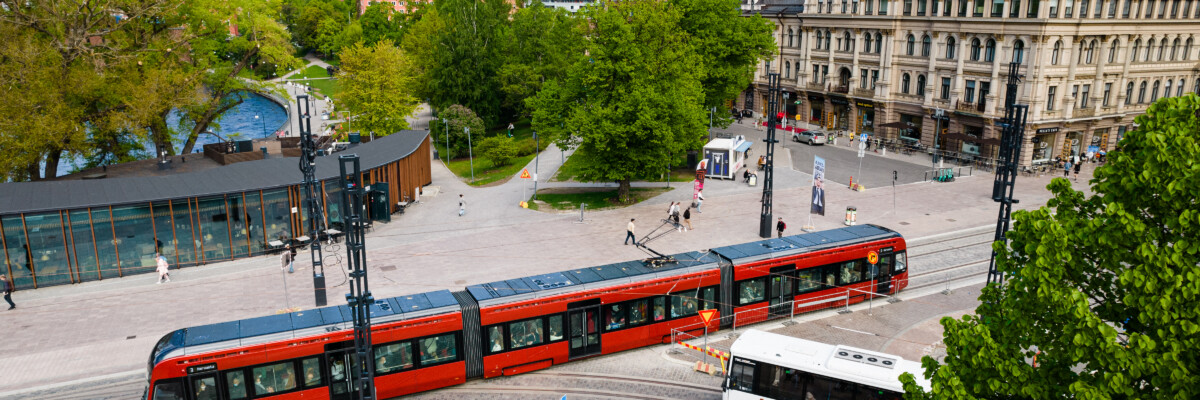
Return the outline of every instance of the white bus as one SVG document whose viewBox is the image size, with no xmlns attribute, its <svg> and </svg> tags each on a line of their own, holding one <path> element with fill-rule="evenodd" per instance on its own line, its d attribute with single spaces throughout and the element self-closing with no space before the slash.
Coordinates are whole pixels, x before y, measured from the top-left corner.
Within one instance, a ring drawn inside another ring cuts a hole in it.
<svg viewBox="0 0 1200 400">
<path fill-rule="evenodd" d="M 912 373 L 920 385 L 928 391 L 930 384 L 923 377 L 923 368 L 918 362 L 905 360 L 897 356 L 845 346 L 827 344 L 749 329 L 732 344 L 729 373 L 723 385 L 723 399 L 728 400 L 792 399 L 805 400 L 883 400 L 902 399 L 904 391 L 898 376 L 906 372 Z"/>
</svg>

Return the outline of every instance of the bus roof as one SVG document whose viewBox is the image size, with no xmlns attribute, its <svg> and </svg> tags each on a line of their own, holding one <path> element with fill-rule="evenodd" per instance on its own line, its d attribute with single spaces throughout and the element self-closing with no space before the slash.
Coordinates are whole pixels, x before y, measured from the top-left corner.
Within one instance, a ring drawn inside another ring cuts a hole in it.
<svg viewBox="0 0 1200 400">
<path fill-rule="evenodd" d="M 751 329 L 741 334 L 731 347 L 732 356 L 793 368 L 815 374 L 899 392 L 904 392 L 902 385 L 898 379 L 900 375 L 906 372 L 912 373 L 920 386 L 929 391 L 930 384 L 923 376 L 924 370 L 919 362 L 906 360 L 899 356 L 841 345 L 833 345 Z"/>
</svg>

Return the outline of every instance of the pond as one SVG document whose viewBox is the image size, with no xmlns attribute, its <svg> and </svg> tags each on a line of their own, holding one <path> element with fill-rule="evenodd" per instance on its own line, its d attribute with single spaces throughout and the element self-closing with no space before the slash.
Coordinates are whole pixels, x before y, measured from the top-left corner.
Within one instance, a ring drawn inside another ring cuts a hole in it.
<svg viewBox="0 0 1200 400">
<path fill-rule="evenodd" d="M 287 118 L 286 110 L 278 104 L 263 96 L 253 93 L 248 93 L 243 103 L 227 112 L 222 117 L 218 122 L 210 126 L 211 131 L 228 139 L 231 134 L 237 134 L 239 140 L 256 139 L 266 137 L 275 132 L 286 122 Z M 197 140 L 197 144 L 194 151 L 202 151 L 201 147 L 205 144 L 217 143 L 219 139 L 212 135 L 201 135 Z M 174 130 L 178 130 L 180 117 L 179 112 L 173 112 L 168 118 L 168 126 Z M 176 152 L 182 150 L 182 142 L 176 145 Z"/>
</svg>

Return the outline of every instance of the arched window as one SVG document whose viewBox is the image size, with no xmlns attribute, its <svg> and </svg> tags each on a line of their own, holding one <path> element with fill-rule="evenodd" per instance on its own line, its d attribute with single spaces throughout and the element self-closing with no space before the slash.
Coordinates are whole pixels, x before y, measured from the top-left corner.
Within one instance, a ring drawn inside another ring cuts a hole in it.
<svg viewBox="0 0 1200 400">
<path fill-rule="evenodd" d="M 1159 81 L 1155 81 L 1152 87 L 1151 98 L 1151 103 L 1152 103 L 1158 99 L 1159 91 L 1160 87 L 1160 83 Z"/>
<path fill-rule="evenodd" d="M 854 39 L 849 31 L 845 31 L 843 37 L 843 51 L 847 51 L 850 52 L 854 51 L 854 42 L 853 44 Z"/>
<path fill-rule="evenodd" d="M 801 62 L 800 64 L 799 62 L 795 64 L 795 70 L 794 75 L 797 79 L 800 77 L 801 71 Z"/>
<path fill-rule="evenodd" d="M 783 73 L 785 78 L 789 78 L 790 77 L 791 69 L 791 65 L 790 61 L 785 61 L 785 64 Z"/>
<path fill-rule="evenodd" d="M 903 73 L 902 78 L 901 89 L 902 93 L 906 94 L 910 93 L 910 75 L 907 73 Z"/>
<path fill-rule="evenodd" d="M 864 47 L 863 52 L 866 53 L 870 53 L 872 49 L 872 45 L 873 37 L 870 33 L 865 33 L 864 36 Z"/>
<path fill-rule="evenodd" d="M 1113 63 L 1119 50 L 1119 40 L 1114 40 L 1111 45 L 1108 54 L 1107 63 Z"/>
<path fill-rule="evenodd" d="M 1062 45 L 1062 41 L 1060 40 L 1054 44 L 1052 51 L 1051 62 L 1052 65 L 1057 65 L 1059 61 L 1060 54 Z"/>
<path fill-rule="evenodd" d="M 1144 56 L 1141 60 L 1148 62 L 1152 60 L 1152 51 L 1155 46 L 1155 39 L 1152 38 L 1147 41 L 1147 45 L 1146 50 Z"/>
<path fill-rule="evenodd" d="M 929 57 L 931 48 L 931 39 L 929 35 L 924 35 L 922 39 L 922 43 L 921 54 L 924 57 Z"/>
<path fill-rule="evenodd" d="M 915 38 L 912 34 L 908 34 L 906 41 L 907 44 L 906 49 L 906 55 L 910 56 L 914 56 L 915 42 Z"/>
<path fill-rule="evenodd" d="M 982 48 L 981 43 L 978 38 L 973 38 L 971 42 L 971 48 L 970 59 L 973 61 L 980 61 L 981 52 Z"/>
<path fill-rule="evenodd" d="M 1186 41 L 1183 50 L 1182 54 L 1181 59 L 1186 61 L 1190 60 L 1191 48 L 1194 40 L 1190 37 Z"/>
<path fill-rule="evenodd" d="M 1137 39 L 1134 43 L 1130 53 L 1130 61 L 1134 62 L 1138 62 L 1138 56 L 1141 44 L 1141 39 Z"/>
<path fill-rule="evenodd" d="M 1086 51 L 1086 64 L 1092 64 L 1094 60 L 1094 53 L 1097 42 L 1096 40 L 1092 40 L 1088 45 Z"/>
<path fill-rule="evenodd" d="M 918 75 L 917 80 L 916 94 L 919 96 L 925 96 L 926 79 L 925 75 L 921 74 L 922 75 Z"/>
<path fill-rule="evenodd" d="M 1172 81 L 1171 79 L 1167 79 L 1165 82 L 1164 92 L 1163 93 L 1164 97 L 1171 97 Z"/>
<path fill-rule="evenodd" d="M 828 30 L 826 30 L 825 34 L 824 49 L 829 50 L 833 49 L 831 47 L 832 33 Z"/>
<path fill-rule="evenodd" d="M 1164 54 L 1167 47 L 1167 41 L 1165 38 L 1160 42 L 1160 46 L 1158 52 L 1157 61 L 1162 61 L 1164 58 Z"/>
<path fill-rule="evenodd" d="M 1177 53 L 1178 53 L 1180 45 L 1180 40 L 1181 39 L 1177 38 L 1173 41 L 1169 60 L 1174 61 Z"/>
<path fill-rule="evenodd" d="M 1132 101 L 1133 97 L 1134 83 L 1130 81 L 1127 85 L 1126 89 L 1125 98 L 1125 105 L 1130 105 Z"/>
<path fill-rule="evenodd" d="M 1014 41 L 1012 61 L 1018 64 L 1023 64 L 1024 46 L 1024 42 L 1020 40 Z"/>
<path fill-rule="evenodd" d="M 881 54 L 881 49 L 882 43 L 883 41 L 882 36 L 880 33 L 876 33 L 875 36 L 875 45 L 874 52 L 877 54 Z"/>
<path fill-rule="evenodd" d="M 1197 79 L 1193 88 L 1193 93 L 1200 94 L 1200 78 L 1197 78 Z"/>
<path fill-rule="evenodd" d="M 995 57 L 995 52 L 996 42 L 992 39 L 988 39 L 985 46 L 985 51 L 984 60 L 987 62 L 993 62 Z"/>
<path fill-rule="evenodd" d="M 952 37 L 948 37 L 946 43 L 946 59 L 955 59 L 956 53 L 956 40 Z"/>
<path fill-rule="evenodd" d="M 1185 84 L 1185 80 L 1181 78 L 1178 82 L 1178 86 L 1176 94 L 1176 96 L 1182 96 Z"/>
<path fill-rule="evenodd" d="M 788 47 L 794 47 L 794 33 L 793 29 L 789 28 L 788 31 Z"/>
<path fill-rule="evenodd" d="M 1143 80 L 1139 86 L 1138 97 L 1137 103 L 1142 105 L 1145 101 L 1145 97 L 1147 86 L 1147 82 Z"/>
<path fill-rule="evenodd" d="M 818 30 L 816 34 L 815 50 L 820 50 L 821 48 L 821 44 L 824 38 L 823 31 Z"/>
</svg>

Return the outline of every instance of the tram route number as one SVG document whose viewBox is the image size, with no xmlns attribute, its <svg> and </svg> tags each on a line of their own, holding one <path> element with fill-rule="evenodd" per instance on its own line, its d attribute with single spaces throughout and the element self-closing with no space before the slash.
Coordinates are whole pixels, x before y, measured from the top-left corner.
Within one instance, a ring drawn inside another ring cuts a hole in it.
<svg viewBox="0 0 1200 400">
<path fill-rule="evenodd" d="M 874 251 L 870 251 L 867 256 L 867 259 L 869 263 L 873 265 L 878 263 L 878 254 Z"/>
<path fill-rule="evenodd" d="M 187 374 L 189 375 L 217 370 L 217 363 L 209 363 L 193 366 L 188 366 L 186 369 Z"/>
</svg>

